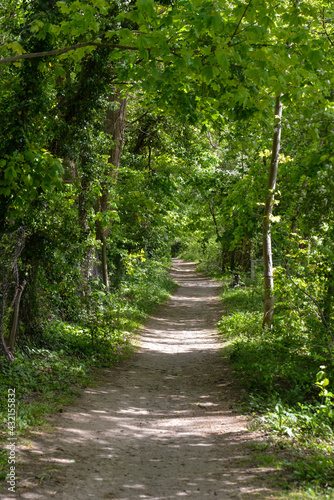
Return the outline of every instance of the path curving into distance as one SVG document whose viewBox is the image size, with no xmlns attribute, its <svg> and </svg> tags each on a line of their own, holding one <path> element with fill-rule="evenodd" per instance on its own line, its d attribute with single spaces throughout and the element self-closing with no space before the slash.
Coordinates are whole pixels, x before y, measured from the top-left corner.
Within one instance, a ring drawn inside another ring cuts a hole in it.
<svg viewBox="0 0 334 500">
<path fill-rule="evenodd" d="M 246 430 L 246 418 L 234 412 L 234 402 L 238 395 L 228 361 L 221 356 L 221 348 L 214 325 L 221 317 L 222 305 L 219 299 L 219 284 L 195 271 L 196 264 L 173 259 L 172 276 L 180 285 L 167 304 L 160 306 L 146 323 L 141 333 L 140 347 L 132 358 L 114 369 L 106 370 L 104 382 L 99 387 L 86 389 L 75 405 L 68 406 L 62 414 L 50 419 L 55 430 L 45 433 L 35 433 L 30 443 L 22 446 L 20 452 L 24 462 L 16 498 L 26 499 L 88 499 L 141 500 L 263 499 L 274 498 L 274 490 L 270 487 L 273 471 L 255 466 L 250 444 L 260 438 Z"/>
</svg>

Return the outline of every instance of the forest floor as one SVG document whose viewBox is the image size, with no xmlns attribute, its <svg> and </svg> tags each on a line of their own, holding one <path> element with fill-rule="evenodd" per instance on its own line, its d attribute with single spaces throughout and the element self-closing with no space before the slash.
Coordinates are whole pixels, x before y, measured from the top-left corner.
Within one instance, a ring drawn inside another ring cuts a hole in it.
<svg viewBox="0 0 334 500">
<path fill-rule="evenodd" d="M 195 264 L 174 259 L 171 275 L 180 285 L 168 302 L 158 308 L 140 332 L 138 349 L 132 357 L 115 368 L 101 370 L 101 380 L 95 387 L 86 388 L 77 401 L 49 419 L 49 428 L 34 432 L 16 449 L 21 461 L 16 495 L 0 495 L 0 498 L 47 499 L 53 496 L 60 499 L 127 499 L 176 500 L 182 498 L 190 500 L 215 499 L 258 499 L 281 498 L 277 489 L 280 471 L 269 466 L 258 466 L 255 456 L 256 443 L 261 444 L 263 436 L 247 429 L 248 418 L 238 411 L 242 392 L 233 378 L 233 371 L 219 339 L 214 326 L 223 313 L 218 284 L 195 270 Z"/>
</svg>

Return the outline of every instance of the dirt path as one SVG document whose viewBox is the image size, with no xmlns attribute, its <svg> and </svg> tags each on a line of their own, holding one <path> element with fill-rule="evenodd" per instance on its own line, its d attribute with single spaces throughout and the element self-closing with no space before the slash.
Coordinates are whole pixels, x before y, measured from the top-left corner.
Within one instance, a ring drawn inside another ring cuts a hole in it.
<svg viewBox="0 0 334 500">
<path fill-rule="evenodd" d="M 228 364 L 219 354 L 220 346 L 215 334 L 214 323 L 222 316 L 221 304 L 218 299 L 219 285 L 195 272 L 195 265 L 175 259 L 171 275 L 181 285 L 167 304 L 160 307 L 146 324 L 142 334 L 140 347 L 132 358 L 117 368 L 106 372 L 110 378 L 97 388 L 85 390 L 77 404 L 66 408 L 66 412 L 51 419 L 55 430 L 47 434 L 36 434 L 29 445 L 23 446 L 20 452 L 25 463 L 19 490 L 15 498 L 26 499 L 46 499 L 54 496 L 61 499 L 136 499 L 167 500 L 238 499 L 271 498 L 272 491 L 268 485 L 268 470 L 258 468 L 254 463 L 249 443 L 257 437 L 246 430 L 246 419 L 233 411 L 236 391 Z"/>
</svg>

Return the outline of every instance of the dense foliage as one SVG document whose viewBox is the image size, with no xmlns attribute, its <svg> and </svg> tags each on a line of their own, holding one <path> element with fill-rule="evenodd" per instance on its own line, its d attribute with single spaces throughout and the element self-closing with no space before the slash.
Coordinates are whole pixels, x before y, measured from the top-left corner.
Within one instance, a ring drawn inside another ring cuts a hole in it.
<svg viewBox="0 0 334 500">
<path fill-rule="evenodd" d="M 197 0 L 73 1 L 38 0 L 34 2 L 4 0 L 1 5 L 0 86 L 0 302 L 1 369 L 5 387 L 15 382 L 22 390 L 22 398 L 37 391 L 44 374 L 51 372 L 50 387 L 62 378 L 70 388 L 92 361 L 102 363 L 117 357 L 142 312 L 170 289 L 165 267 L 171 255 L 202 261 L 207 270 L 237 273 L 260 281 L 259 295 L 261 308 L 254 310 L 248 300 L 247 310 L 222 320 L 220 327 L 226 336 L 237 330 L 243 339 L 236 341 L 233 357 L 241 370 L 249 370 L 250 391 L 264 393 L 283 403 L 317 404 L 324 396 L 315 391 L 314 381 L 322 365 L 333 375 L 334 215 L 333 153 L 334 149 L 333 6 L 329 0 L 284 1 L 258 0 L 222 2 Z M 79 360 L 71 368 L 66 360 L 75 356 Z M 264 265 L 264 315 L 261 274 Z M 258 356 L 266 360 L 266 367 L 257 366 Z M 276 111 L 283 108 L 282 118 Z"/>
</svg>

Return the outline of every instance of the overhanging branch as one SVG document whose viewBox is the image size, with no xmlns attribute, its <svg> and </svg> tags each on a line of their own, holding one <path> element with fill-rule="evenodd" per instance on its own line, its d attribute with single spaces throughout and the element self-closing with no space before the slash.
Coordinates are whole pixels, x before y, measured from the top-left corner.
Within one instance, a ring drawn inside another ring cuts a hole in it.
<svg viewBox="0 0 334 500">
<path fill-rule="evenodd" d="M 0 59 L 0 65 L 26 59 L 32 59 L 37 58 L 48 57 L 56 55 L 59 55 L 82 48 L 91 46 L 94 47 L 108 47 L 123 50 L 129 50 L 136 51 L 140 49 L 137 47 L 120 45 L 108 43 L 98 42 L 91 41 L 73 45 L 69 47 L 60 48 L 49 51 L 40 52 L 32 53 L 27 53 Z"/>
</svg>

